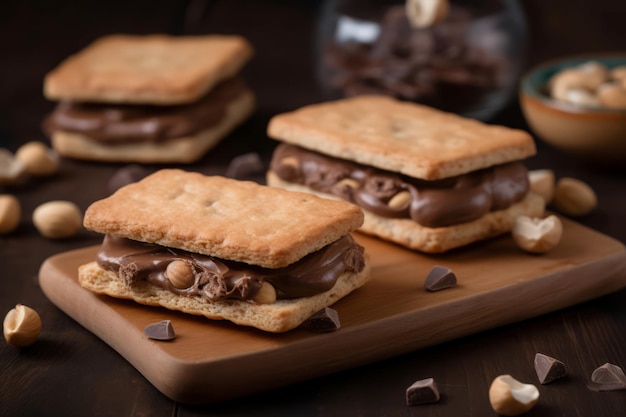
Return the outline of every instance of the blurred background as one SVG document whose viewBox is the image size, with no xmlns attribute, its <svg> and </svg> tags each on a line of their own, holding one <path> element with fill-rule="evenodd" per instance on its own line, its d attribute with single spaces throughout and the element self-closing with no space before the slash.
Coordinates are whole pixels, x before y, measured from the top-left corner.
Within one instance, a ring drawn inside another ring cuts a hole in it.
<svg viewBox="0 0 626 417">
<path fill-rule="evenodd" d="M 320 29 L 321 22 L 337 11 L 336 2 L 317 0 L 187 0 L 136 0 L 131 2 L 119 0 L 74 2 L 54 0 L 3 0 L 0 5 L 0 144 L 12 150 L 25 140 L 44 139 L 39 126 L 40 119 L 54 106 L 41 95 L 43 76 L 68 55 L 79 50 L 99 36 L 117 32 L 141 34 L 154 33 L 190 34 L 209 33 L 241 34 L 249 39 L 256 48 L 256 55 L 242 73 L 258 96 L 259 110 L 256 120 L 261 130 L 264 122 L 273 114 L 326 98 L 324 86 L 317 75 L 322 57 L 317 45 L 321 33 L 330 29 Z M 514 53 L 523 55 L 522 72 L 540 62 L 557 57 L 588 52 L 626 51 L 626 0 L 520 0 L 502 2 L 518 9 L 523 15 L 526 26 L 524 46 Z M 504 111 L 509 121 L 520 117 L 516 95 L 511 95 L 499 113 L 489 117 L 497 122 Z M 16 137 L 18 131 L 29 138 Z"/>
</svg>

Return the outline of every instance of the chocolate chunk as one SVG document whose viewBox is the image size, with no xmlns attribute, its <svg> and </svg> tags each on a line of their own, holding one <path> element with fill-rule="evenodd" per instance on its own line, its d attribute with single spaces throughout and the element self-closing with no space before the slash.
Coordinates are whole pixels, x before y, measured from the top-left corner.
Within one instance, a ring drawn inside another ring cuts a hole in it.
<svg viewBox="0 0 626 417">
<path fill-rule="evenodd" d="M 406 403 L 410 406 L 435 402 L 439 401 L 440 395 L 436 384 L 433 378 L 426 378 L 428 379 L 419 380 L 413 383 L 406 391 Z"/>
<path fill-rule="evenodd" d="M 452 287 L 457 285 L 457 279 L 455 273 L 450 269 L 446 267 L 436 265 L 432 267 L 424 283 L 424 288 L 429 291 L 436 291 Z"/>
<path fill-rule="evenodd" d="M 564 363 L 552 357 L 537 352 L 534 359 L 534 365 L 537 376 L 541 384 L 546 384 L 563 377 L 567 375 L 566 368 Z"/>
<path fill-rule="evenodd" d="M 234 157 L 228 166 L 226 172 L 227 177 L 235 179 L 242 179 L 265 171 L 265 167 L 260 157 L 257 153 L 251 152 Z"/>
<path fill-rule="evenodd" d="M 110 178 L 107 185 L 108 190 L 112 193 L 116 191 L 124 186 L 138 181 L 142 179 L 147 176 L 150 172 L 148 169 L 140 165 L 135 164 L 131 164 L 123 167 L 117 170 Z"/>
<path fill-rule="evenodd" d="M 603 391 L 626 390 L 626 377 L 621 367 L 610 363 L 606 363 L 594 370 L 591 377 L 593 383 L 597 384 L 594 390 Z"/>
<path fill-rule="evenodd" d="M 144 334 L 150 339 L 166 341 L 174 339 L 176 336 L 172 325 L 170 320 L 165 320 L 149 325 L 144 329 Z"/>
<path fill-rule="evenodd" d="M 337 311 L 329 307 L 325 307 L 325 308 L 312 315 L 305 323 L 305 326 L 308 330 L 316 332 L 330 332 L 338 330 L 341 326 L 339 318 Z"/>
</svg>

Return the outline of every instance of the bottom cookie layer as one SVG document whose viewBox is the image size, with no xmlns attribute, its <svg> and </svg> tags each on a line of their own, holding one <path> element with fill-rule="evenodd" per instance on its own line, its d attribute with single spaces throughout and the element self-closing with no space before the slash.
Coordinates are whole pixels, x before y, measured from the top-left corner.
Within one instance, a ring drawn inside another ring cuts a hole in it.
<svg viewBox="0 0 626 417">
<path fill-rule="evenodd" d="M 225 136 L 248 117 L 253 112 L 255 105 L 255 99 L 251 90 L 247 90 L 227 106 L 226 115 L 220 123 L 193 136 L 172 139 L 161 142 L 138 142 L 110 145 L 97 142 L 82 134 L 66 131 L 54 131 L 51 138 L 53 147 L 60 155 L 71 158 L 111 162 L 162 163 L 192 163 L 199 159 Z"/>
<path fill-rule="evenodd" d="M 144 281 L 138 282 L 128 287 L 112 272 L 102 269 L 95 261 L 81 266 L 79 270 L 79 283 L 85 288 L 96 293 L 109 295 L 116 298 L 129 299 L 141 304 L 164 307 L 190 314 L 203 316 L 215 320 L 228 320 L 238 325 L 254 327 L 268 332 L 279 333 L 294 329 L 304 322 L 312 315 L 323 308 L 331 305 L 366 283 L 370 275 L 369 259 L 366 255 L 366 265 L 360 273 L 347 273 L 341 276 L 334 287 L 330 290 L 313 296 L 294 299 L 282 299 L 270 304 L 257 304 L 253 302 L 234 300 L 210 301 L 201 297 L 193 297 L 178 295 L 150 284 Z"/>
<path fill-rule="evenodd" d="M 456 225 L 438 228 L 431 228 L 422 226 L 410 219 L 385 218 L 364 210 L 365 218 L 363 225 L 358 231 L 376 236 L 412 249 L 427 253 L 440 253 L 509 232 L 512 228 L 516 218 L 523 215 L 533 217 L 542 217 L 545 210 L 545 204 L 543 199 L 535 194 L 529 193 L 524 200 L 515 204 L 504 210 L 493 211 L 476 220 Z M 339 199 L 329 194 L 317 192 L 303 185 L 286 182 L 269 170 L 267 177 L 267 184 L 273 186 L 293 191 L 304 191 L 326 198 Z"/>
</svg>

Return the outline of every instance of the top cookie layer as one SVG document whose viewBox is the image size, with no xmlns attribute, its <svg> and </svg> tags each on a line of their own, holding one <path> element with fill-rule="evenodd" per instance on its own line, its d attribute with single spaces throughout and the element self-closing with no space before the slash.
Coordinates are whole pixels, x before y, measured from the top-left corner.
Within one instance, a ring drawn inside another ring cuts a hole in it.
<svg viewBox="0 0 626 417">
<path fill-rule="evenodd" d="M 67 58 L 56 68 L 46 75 L 44 82 L 44 95 L 50 100 L 62 100 L 148 104 L 178 104 L 192 102 L 206 93 L 217 83 L 236 74 L 252 55 L 252 46 L 243 37 L 219 35 L 174 37 L 165 35 L 136 36 L 130 35 L 111 35 L 96 40 L 85 49 Z"/>
<path fill-rule="evenodd" d="M 535 153 L 535 147 L 532 137 L 526 132 L 501 126 L 488 125 L 481 122 L 413 103 L 399 101 L 390 97 L 370 95 L 307 106 L 295 111 L 275 116 L 269 123 L 268 136 L 328 155 L 353 161 L 417 178 L 432 180 L 451 177 L 494 165 L 525 158 Z"/>
<path fill-rule="evenodd" d="M 136 240 L 271 268 L 284 267 L 338 239 L 363 224 L 363 214 L 359 208 L 347 202 L 324 199 L 306 193 L 292 192 L 247 181 L 239 181 L 217 176 L 211 177 L 175 169 L 163 169 L 136 183 L 125 186 L 109 197 L 93 203 L 85 212 L 84 223 L 86 228 L 102 233 L 114 234 Z"/>
</svg>

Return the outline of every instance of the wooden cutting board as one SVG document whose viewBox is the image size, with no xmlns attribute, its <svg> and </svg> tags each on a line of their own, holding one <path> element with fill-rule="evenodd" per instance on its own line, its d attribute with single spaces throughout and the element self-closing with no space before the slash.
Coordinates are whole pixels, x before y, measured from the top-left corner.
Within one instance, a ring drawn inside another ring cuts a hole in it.
<svg viewBox="0 0 626 417">
<path fill-rule="evenodd" d="M 540 315 L 609 293 L 626 286 L 626 250 L 620 242 L 574 222 L 563 219 L 564 235 L 561 244 L 550 253 L 538 256 L 522 253 L 508 236 L 473 245 L 444 255 L 424 255 L 360 234 L 354 235 L 372 257 L 372 279 L 368 284 L 334 305 L 340 316 L 342 327 L 334 333 L 314 333 L 301 329 L 282 334 L 273 334 L 158 308 L 138 305 L 133 302 L 96 295 L 80 287 L 77 281 L 77 267 L 94 259 L 98 247 L 90 247 L 56 255 L 45 261 L 40 269 L 40 285 L 47 297 L 61 309 L 116 350 L 166 396 L 183 403 L 212 403 L 284 385 L 372 362 L 502 325 Z M 458 276 L 458 287 L 428 293 L 423 287 L 424 279 L 433 265 L 449 266 Z M 173 341 L 161 342 L 145 338 L 143 330 L 146 326 L 165 319 L 171 320 L 177 335 Z"/>
</svg>

